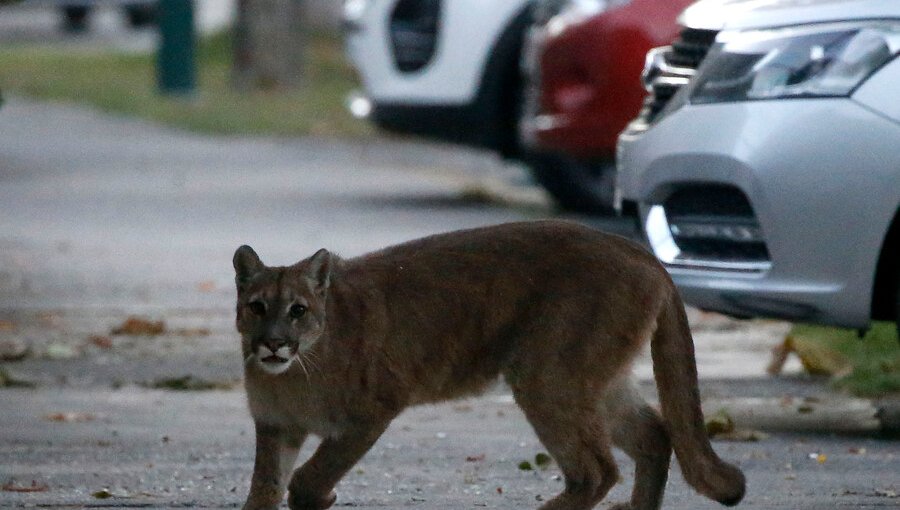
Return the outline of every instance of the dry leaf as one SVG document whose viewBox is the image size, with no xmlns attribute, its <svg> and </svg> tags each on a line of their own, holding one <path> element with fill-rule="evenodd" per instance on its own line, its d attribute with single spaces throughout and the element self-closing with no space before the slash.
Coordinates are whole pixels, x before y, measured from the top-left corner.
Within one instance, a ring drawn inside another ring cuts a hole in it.
<svg viewBox="0 0 900 510">
<path fill-rule="evenodd" d="M 91 335 L 88 339 L 89 343 L 101 349 L 110 349 L 113 347 L 113 343 L 110 337 L 102 335 Z"/>
<path fill-rule="evenodd" d="M 706 426 L 708 437 L 714 437 L 721 434 L 725 434 L 733 432 L 735 428 L 734 422 L 730 415 L 724 410 L 720 410 L 706 419 Z"/>
<path fill-rule="evenodd" d="M 197 284 L 197 290 L 201 292 L 206 293 L 213 292 L 216 288 L 216 283 L 211 280 L 206 280 L 208 281 L 203 281 Z"/>
<path fill-rule="evenodd" d="M 43 419 L 56 422 L 74 423 L 77 422 L 89 422 L 95 420 L 96 416 L 90 413 L 74 412 L 60 412 L 47 415 Z"/>
<path fill-rule="evenodd" d="M 130 317 L 125 320 L 123 324 L 111 330 L 111 335 L 144 336 L 156 336 L 165 333 L 166 328 L 164 321 L 151 321 L 135 317 Z"/>
<path fill-rule="evenodd" d="M 0 487 L 3 491 L 10 492 L 28 493 L 41 492 L 45 492 L 49 490 L 49 487 L 45 484 L 32 480 L 31 485 L 20 485 L 15 482 L 15 480 L 11 480 Z"/>
<path fill-rule="evenodd" d="M 150 383 L 143 384 L 143 386 L 156 389 L 161 389 L 183 391 L 216 390 L 224 390 L 231 389 L 235 383 L 231 382 L 215 381 L 211 381 L 194 377 L 190 375 L 180 377 L 162 378 Z"/>
<path fill-rule="evenodd" d="M 846 375 L 852 371 L 852 365 L 843 355 L 836 351 L 828 348 L 817 342 L 808 340 L 804 338 L 788 335 L 782 344 L 773 349 L 773 358 L 767 370 L 770 375 L 777 375 L 781 370 L 789 354 L 794 353 L 798 356 L 805 370 L 812 375 L 818 375 L 841 376 Z"/>
<path fill-rule="evenodd" d="M 24 359 L 30 352 L 29 346 L 21 340 L 13 338 L 0 340 L 0 361 L 18 361 Z"/>
<path fill-rule="evenodd" d="M 469 456 L 466 457 L 466 462 L 479 462 L 484 460 L 485 458 L 485 454 L 481 454 L 477 455 Z"/>
<path fill-rule="evenodd" d="M 0 388 L 9 387 L 19 387 L 30 388 L 35 386 L 34 382 L 19 379 L 5 371 L 1 366 L 0 368 Z"/>
<path fill-rule="evenodd" d="M 12 332 L 16 331 L 17 327 L 15 323 L 11 321 L 5 320 L 0 320 L 0 332 Z"/>
</svg>

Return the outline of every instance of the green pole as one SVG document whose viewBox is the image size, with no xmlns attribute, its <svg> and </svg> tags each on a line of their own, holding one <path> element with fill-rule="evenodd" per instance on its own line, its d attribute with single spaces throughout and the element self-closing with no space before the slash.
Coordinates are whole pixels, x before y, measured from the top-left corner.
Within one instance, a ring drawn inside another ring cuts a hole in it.
<svg viewBox="0 0 900 510">
<path fill-rule="evenodd" d="M 160 41 L 157 54 L 157 82 L 160 93 L 167 95 L 188 95 L 194 92 L 196 83 L 195 58 L 194 11 L 193 0 L 159 0 L 158 7 Z"/>
</svg>

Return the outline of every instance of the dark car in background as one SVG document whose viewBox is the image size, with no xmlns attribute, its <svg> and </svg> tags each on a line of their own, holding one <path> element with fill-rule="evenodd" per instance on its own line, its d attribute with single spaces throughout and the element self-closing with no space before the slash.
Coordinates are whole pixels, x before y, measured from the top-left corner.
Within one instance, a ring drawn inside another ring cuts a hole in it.
<svg viewBox="0 0 900 510">
<path fill-rule="evenodd" d="M 640 80 L 645 56 L 651 48 L 670 43 L 678 34 L 677 15 L 694 0 L 621 0 L 598 2 L 543 2 L 536 5 L 534 22 L 527 35 L 523 61 L 523 72 L 526 84 L 525 101 L 520 127 L 523 143 L 527 147 L 528 161 L 537 179 L 568 209 L 582 212 L 610 214 L 613 209 L 615 182 L 615 150 L 618 135 L 639 110 L 646 94 Z"/>
</svg>

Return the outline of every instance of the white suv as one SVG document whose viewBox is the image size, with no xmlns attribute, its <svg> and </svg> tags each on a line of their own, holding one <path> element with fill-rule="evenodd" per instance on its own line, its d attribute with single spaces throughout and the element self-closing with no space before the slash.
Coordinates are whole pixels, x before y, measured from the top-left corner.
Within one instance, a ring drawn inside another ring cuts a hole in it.
<svg viewBox="0 0 900 510">
<path fill-rule="evenodd" d="M 344 25 L 348 52 L 360 75 L 366 95 L 351 100 L 351 110 L 355 115 L 371 118 L 378 126 L 388 130 L 414 134 L 498 151 L 505 156 L 513 155 L 518 148 L 517 123 L 521 90 L 519 64 L 524 34 L 530 20 L 529 0 L 346 0 L 344 6 Z"/>
</svg>

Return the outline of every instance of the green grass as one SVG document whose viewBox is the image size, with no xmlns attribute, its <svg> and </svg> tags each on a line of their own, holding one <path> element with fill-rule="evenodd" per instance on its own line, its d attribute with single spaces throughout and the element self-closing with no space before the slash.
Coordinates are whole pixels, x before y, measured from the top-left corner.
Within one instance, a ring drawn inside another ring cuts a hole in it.
<svg viewBox="0 0 900 510">
<path fill-rule="evenodd" d="M 803 325 L 795 326 L 789 336 L 810 341 L 824 348 L 838 353 L 847 359 L 852 367 L 851 373 L 837 377 L 834 381 L 836 387 L 860 396 L 874 397 L 900 393 L 900 345 L 898 341 L 895 323 L 876 323 L 861 340 L 855 331 L 835 328 Z"/>
<path fill-rule="evenodd" d="M 156 86 L 154 54 L 72 51 L 54 47 L 31 45 L 0 49 L 0 88 L 6 95 L 18 95 L 31 98 L 89 105 L 104 111 L 143 118 L 183 128 L 207 133 L 292 136 L 315 135 L 349 137 L 368 136 L 372 131 L 368 123 L 355 119 L 347 113 L 344 104 L 347 93 L 356 86 L 356 77 L 344 57 L 340 37 L 330 34 L 311 34 L 308 40 L 305 87 L 296 91 L 265 91 L 241 94 L 231 87 L 230 80 L 232 52 L 230 34 L 224 33 L 203 39 L 198 45 L 198 93 L 192 98 L 167 98 L 159 95 Z"/>
</svg>

